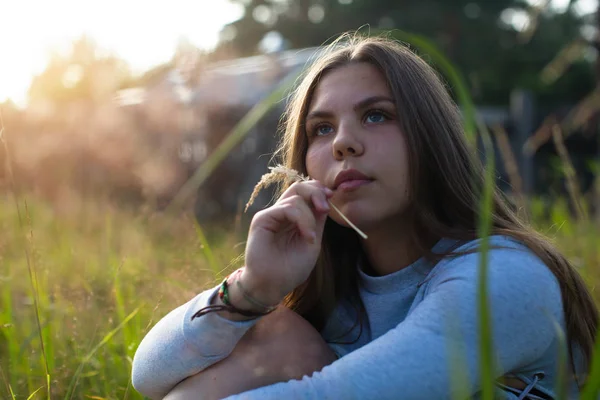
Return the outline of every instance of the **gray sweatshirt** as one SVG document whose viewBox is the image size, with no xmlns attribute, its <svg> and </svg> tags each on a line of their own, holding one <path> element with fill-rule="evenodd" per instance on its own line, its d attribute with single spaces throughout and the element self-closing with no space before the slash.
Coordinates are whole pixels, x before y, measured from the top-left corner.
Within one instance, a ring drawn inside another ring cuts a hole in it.
<svg viewBox="0 0 600 400">
<path fill-rule="evenodd" d="M 446 258 L 433 266 L 423 258 L 403 269 L 389 275 L 378 277 L 368 275 L 359 268 L 361 297 L 366 309 L 367 320 L 357 341 L 352 344 L 337 344 L 332 342 L 351 342 L 358 337 L 359 327 L 349 331 L 357 316 L 345 302 L 341 302 L 329 319 L 321 334 L 340 358 L 312 376 L 259 388 L 227 398 L 232 399 L 452 399 L 453 378 L 464 377 L 460 383 L 477 399 L 480 388 L 480 360 L 477 295 L 480 253 Z M 488 253 L 488 296 L 497 377 L 511 375 L 528 384 L 526 399 L 554 398 L 557 381 L 557 366 L 560 342 L 558 336 L 565 326 L 560 290 L 556 279 L 549 269 L 530 251 L 512 239 L 493 235 L 490 242 L 495 248 Z M 209 304 L 217 287 L 203 292 L 187 303 L 174 310 L 157 323 L 142 341 L 134 357 L 132 377 L 134 388 L 153 399 L 162 398 L 179 382 L 228 356 L 244 333 L 255 324 L 256 320 L 239 322 L 231 321 L 213 313 L 191 320 L 192 314 Z M 501 399 L 518 399 L 523 391 L 497 385 L 496 389 Z M 442 251 L 455 242 L 443 239 L 434 247 L 433 251 Z M 574 381 L 568 381 L 570 394 L 575 397 L 578 389 Z M 476 245 L 475 241 L 456 249 L 461 251 Z"/>
</svg>

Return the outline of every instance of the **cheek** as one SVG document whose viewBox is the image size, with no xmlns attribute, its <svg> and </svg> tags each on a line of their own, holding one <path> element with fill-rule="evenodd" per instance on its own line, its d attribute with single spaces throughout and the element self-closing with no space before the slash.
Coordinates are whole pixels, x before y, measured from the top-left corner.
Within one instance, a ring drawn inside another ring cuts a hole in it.
<svg viewBox="0 0 600 400">
<path fill-rule="evenodd" d="M 305 161 L 307 172 L 310 177 L 314 179 L 321 180 L 323 173 L 326 169 L 324 164 L 325 164 L 324 152 L 322 148 L 314 145 L 313 145 L 308 148 L 306 156 Z"/>
<path fill-rule="evenodd" d="M 393 192 L 397 195 L 404 194 L 410 191 L 410 164 L 408 147 L 405 139 L 398 135 L 390 135 L 387 141 L 382 141 L 378 143 L 377 152 L 383 170 L 388 180 L 393 186 Z"/>
<path fill-rule="evenodd" d="M 386 148 L 381 151 L 386 151 L 394 155 L 390 154 L 395 161 L 394 163 L 397 171 L 402 175 L 408 175 L 408 170 L 410 161 L 409 158 L 408 144 L 403 136 L 399 135 L 399 136 L 394 137 L 394 140 L 389 142 Z"/>
</svg>

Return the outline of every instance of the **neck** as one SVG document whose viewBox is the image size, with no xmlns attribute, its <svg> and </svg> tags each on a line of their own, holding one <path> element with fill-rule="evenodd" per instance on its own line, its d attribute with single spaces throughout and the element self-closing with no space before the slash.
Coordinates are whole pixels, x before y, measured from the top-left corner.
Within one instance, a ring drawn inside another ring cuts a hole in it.
<svg viewBox="0 0 600 400">
<path fill-rule="evenodd" d="M 399 229 L 398 223 L 392 226 L 379 228 L 366 231 L 368 239 L 362 242 L 363 249 L 366 255 L 373 273 L 378 276 L 384 276 L 398 271 L 409 266 L 423 256 L 422 252 L 414 246 L 414 237 L 415 233 L 408 229 Z M 430 248 L 437 242 L 438 238 L 427 238 L 427 247 Z"/>
<path fill-rule="evenodd" d="M 393 273 L 410 265 L 420 257 L 416 252 L 412 243 L 411 236 L 407 231 L 396 229 L 392 232 L 388 229 L 377 229 L 366 232 L 369 238 L 364 241 L 362 245 L 373 273 L 376 275 L 381 276 Z"/>
</svg>

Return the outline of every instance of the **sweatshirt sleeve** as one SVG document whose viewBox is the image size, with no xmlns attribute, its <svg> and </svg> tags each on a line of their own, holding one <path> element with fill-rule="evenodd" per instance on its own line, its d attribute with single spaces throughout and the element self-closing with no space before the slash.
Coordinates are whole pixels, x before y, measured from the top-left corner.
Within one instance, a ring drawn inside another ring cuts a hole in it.
<svg viewBox="0 0 600 400">
<path fill-rule="evenodd" d="M 256 323 L 258 319 L 243 321 L 232 321 L 222 317 L 215 313 L 208 313 L 191 321 L 192 315 L 205 306 L 209 305 L 219 288 L 216 287 L 201 293 L 187 303 L 175 309 L 165 316 L 149 331 L 140 344 L 134 356 L 132 370 L 132 383 L 136 390 L 152 399 L 161 399 L 182 380 L 199 372 L 225 358 L 230 354 L 241 337 Z"/>
<path fill-rule="evenodd" d="M 309 399 L 353 399 L 376 398 L 380 400 L 402 398 L 415 400 L 424 399 L 451 399 L 458 378 L 472 395 L 480 391 L 479 340 L 477 294 L 479 270 L 478 266 L 479 254 L 474 253 L 440 263 L 431 273 L 423 299 L 400 324 L 375 340 L 341 358 L 310 377 L 267 386 L 229 397 L 228 400 Z M 489 252 L 488 281 L 488 294 L 493 342 L 496 359 L 496 378 L 540 360 L 555 341 L 556 332 L 554 323 L 562 324 L 562 306 L 560 289 L 554 276 L 540 260 L 526 250 L 496 249 Z"/>
</svg>

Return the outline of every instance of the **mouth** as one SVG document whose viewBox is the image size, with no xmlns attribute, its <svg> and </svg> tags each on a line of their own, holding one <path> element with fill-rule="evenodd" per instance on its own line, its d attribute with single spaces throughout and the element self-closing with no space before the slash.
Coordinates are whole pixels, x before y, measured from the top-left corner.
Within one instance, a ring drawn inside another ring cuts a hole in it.
<svg viewBox="0 0 600 400">
<path fill-rule="evenodd" d="M 374 180 L 359 171 L 354 169 L 342 170 L 337 176 L 336 176 L 333 187 L 334 190 L 347 191 L 351 191 L 368 184 Z"/>
</svg>

